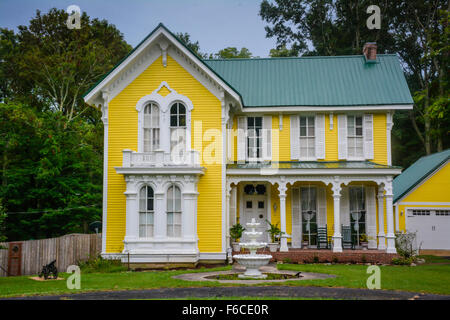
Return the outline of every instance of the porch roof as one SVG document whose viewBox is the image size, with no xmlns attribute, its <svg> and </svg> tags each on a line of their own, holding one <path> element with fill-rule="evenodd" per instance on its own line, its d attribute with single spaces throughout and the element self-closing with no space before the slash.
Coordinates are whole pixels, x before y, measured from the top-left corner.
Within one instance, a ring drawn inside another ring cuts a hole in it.
<svg viewBox="0 0 450 320">
<path fill-rule="evenodd" d="M 227 169 L 259 169 L 263 168 L 284 169 L 401 169 L 401 167 L 396 166 L 392 166 L 380 164 L 368 161 L 280 161 L 278 162 L 253 162 L 243 163 L 233 162 L 227 164 Z"/>
</svg>

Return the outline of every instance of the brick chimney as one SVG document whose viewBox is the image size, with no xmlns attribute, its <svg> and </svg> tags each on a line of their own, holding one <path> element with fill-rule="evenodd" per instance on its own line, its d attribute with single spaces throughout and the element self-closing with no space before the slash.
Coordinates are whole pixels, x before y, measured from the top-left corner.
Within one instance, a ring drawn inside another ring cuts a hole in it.
<svg viewBox="0 0 450 320">
<path fill-rule="evenodd" d="M 377 46 L 376 42 L 367 42 L 363 47 L 363 53 L 367 62 L 376 62 L 377 54 Z"/>
</svg>

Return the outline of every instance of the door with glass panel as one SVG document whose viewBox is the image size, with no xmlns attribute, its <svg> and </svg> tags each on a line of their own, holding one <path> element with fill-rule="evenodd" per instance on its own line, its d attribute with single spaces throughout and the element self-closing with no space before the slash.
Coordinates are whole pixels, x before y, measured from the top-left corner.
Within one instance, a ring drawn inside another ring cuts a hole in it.
<svg viewBox="0 0 450 320">
<path fill-rule="evenodd" d="M 351 230 L 352 238 L 356 244 L 356 245 L 360 246 L 360 235 L 366 234 L 366 216 L 365 191 L 363 186 L 353 186 L 349 188 L 350 216 Z"/>
<path fill-rule="evenodd" d="M 309 246 L 317 246 L 317 191 L 316 187 L 301 187 L 300 190 L 301 203 L 302 221 L 302 229 L 303 241 L 308 241 Z"/>
<path fill-rule="evenodd" d="M 267 230 L 269 228 L 267 222 L 267 201 L 266 186 L 261 184 L 256 186 L 249 184 L 244 187 L 244 194 L 243 199 L 244 203 L 244 210 L 242 218 L 240 219 L 241 223 L 246 230 L 250 232 L 250 228 L 246 224 L 250 222 L 254 219 L 256 223 L 260 223 L 259 226 L 255 227 L 255 231 L 261 232 L 261 235 L 256 239 L 257 241 L 266 242 L 268 241 L 268 237 Z M 247 242 L 251 240 L 244 233 L 242 239 L 243 242 Z"/>
<path fill-rule="evenodd" d="M 247 147 L 248 145 L 247 156 L 250 161 L 258 161 L 262 156 L 262 117 L 247 117 Z"/>
</svg>

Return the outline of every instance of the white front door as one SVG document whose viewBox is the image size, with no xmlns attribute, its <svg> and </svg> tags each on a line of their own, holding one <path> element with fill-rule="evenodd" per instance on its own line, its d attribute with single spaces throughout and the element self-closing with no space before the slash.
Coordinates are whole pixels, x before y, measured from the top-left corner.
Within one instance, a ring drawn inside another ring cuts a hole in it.
<svg viewBox="0 0 450 320">
<path fill-rule="evenodd" d="M 244 213 L 241 219 L 241 223 L 246 230 L 247 231 L 251 231 L 250 228 L 246 224 L 254 218 L 256 222 L 261 223 L 256 229 L 256 231 L 262 232 L 261 236 L 255 241 L 267 242 L 268 238 L 267 231 L 269 227 L 266 221 L 267 217 L 267 195 L 244 195 L 243 200 L 244 201 L 243 206 Z M 250 241 L 245 234 L 244 230 L 243 238 L 243 242 L 247 242 Z"/>
</svg>

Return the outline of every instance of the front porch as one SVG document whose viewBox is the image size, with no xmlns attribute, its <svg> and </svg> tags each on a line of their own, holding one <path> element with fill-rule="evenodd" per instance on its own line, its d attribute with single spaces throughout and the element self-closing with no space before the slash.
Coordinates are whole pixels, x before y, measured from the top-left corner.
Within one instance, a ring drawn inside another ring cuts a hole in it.
<svg viewBox="0 0 450 320">
<path fill-rule="evenodd" d="M 259 231 L 263 233 L 260 241 L 271 242 L 266 230 L 270 228 L 267 222 L 278 225 L 282 232 L 278 257 L 286 253 L 301 260 L 315 257 L 313 250 L 325 247 L 329 250 L 317 250 L 317 257 L 330 260 L 329 253 L 343 253 L 343 259 L 349 262 L 360 254 L 375 260 L 390 261 L 395 253 L 394 216 L 392 202 L 392 176 L 397 174 L 398 168 L 366 162 L 350 163 L 307 163 L 305 169 L 297 163 L 295 168 L 291 164 L 275 167 L 269 164 L 269 168 L 264 164 L 240 164 L 229 165 L 227 169 L 227 230 L 236 223 L 244 225 L 253 218 L 261 223 Z M 369 250 L 357 250 L 367 246 Z M 228 233 L 228 244 L 231 240 Z"/>
</svg>

